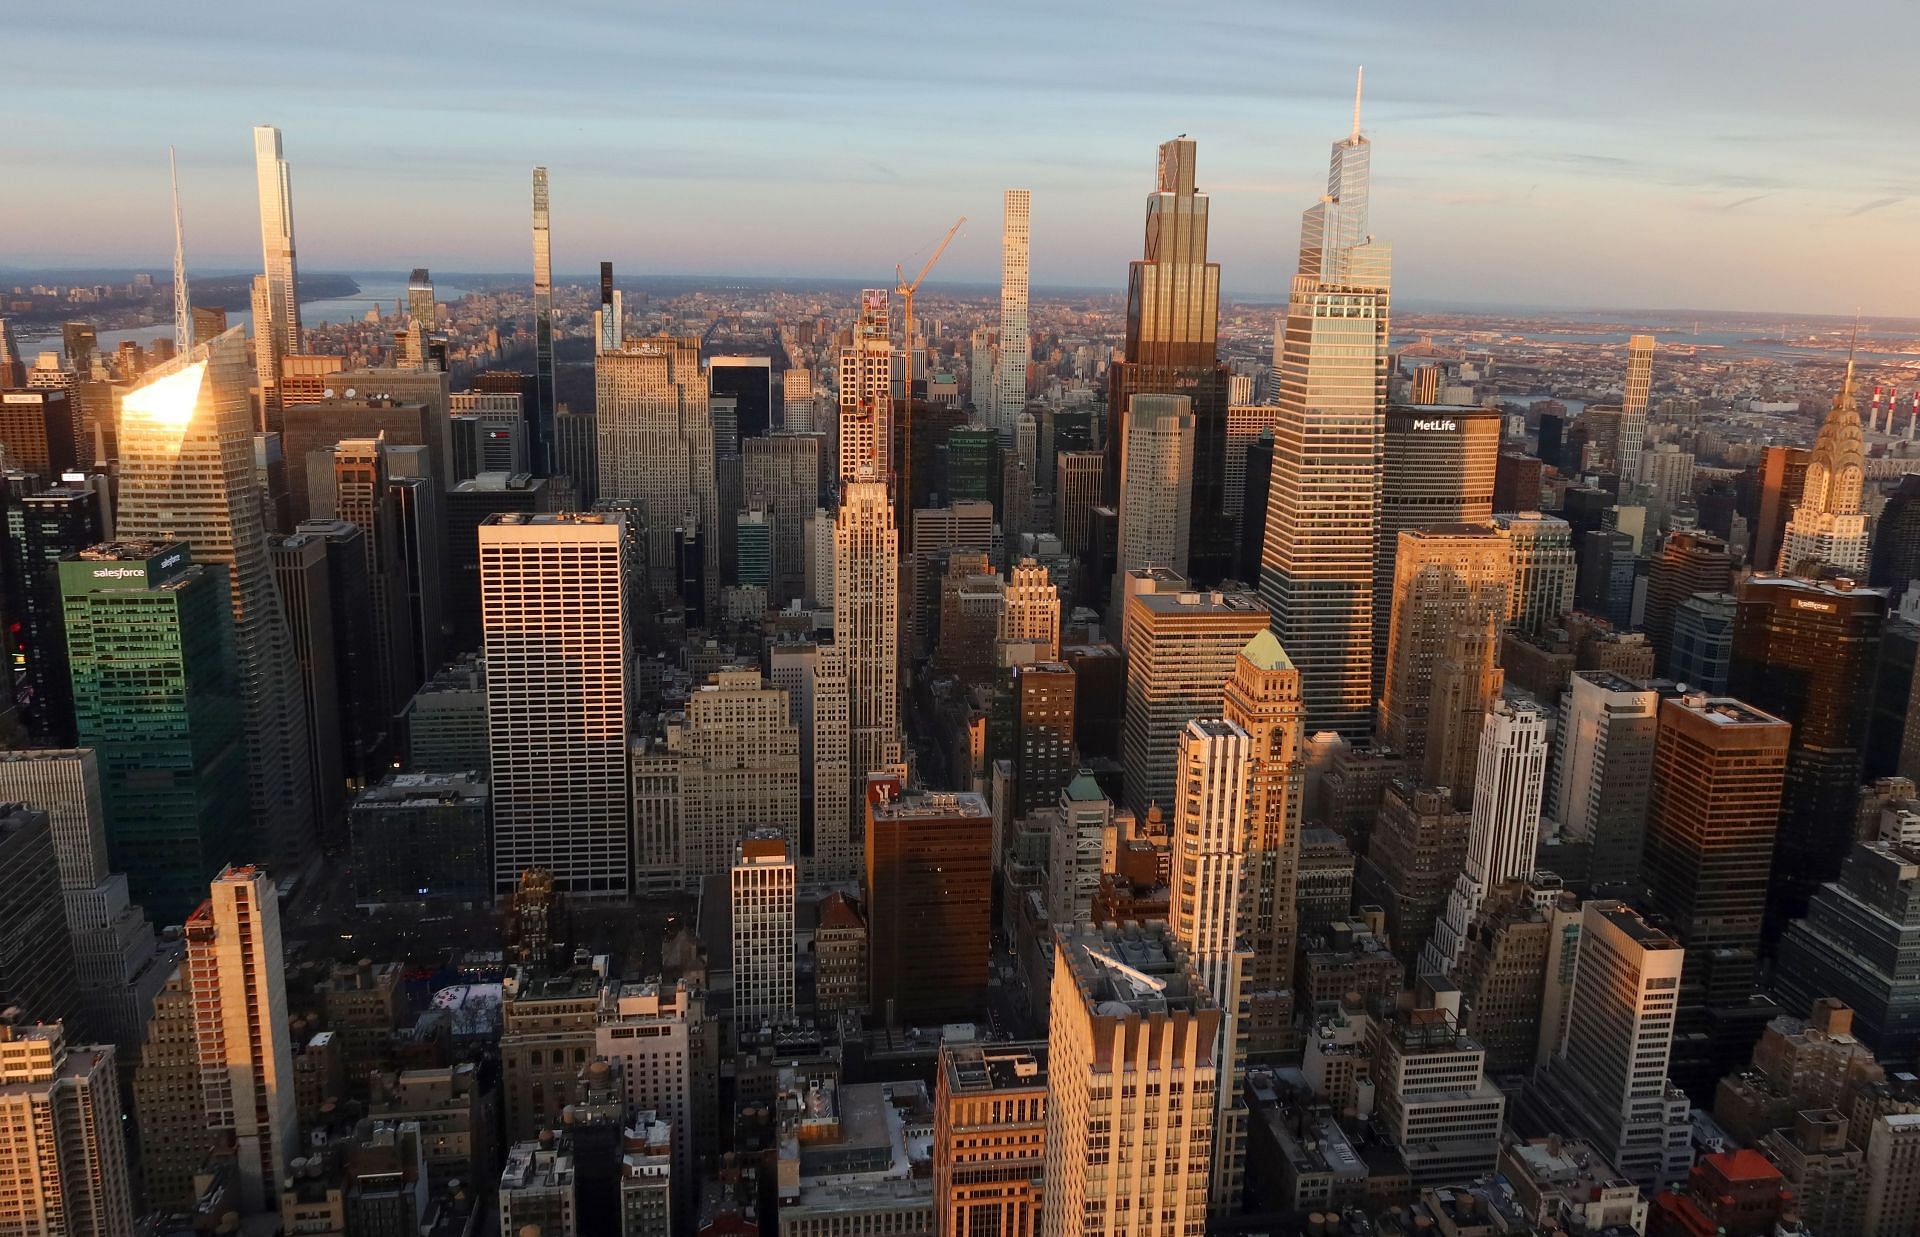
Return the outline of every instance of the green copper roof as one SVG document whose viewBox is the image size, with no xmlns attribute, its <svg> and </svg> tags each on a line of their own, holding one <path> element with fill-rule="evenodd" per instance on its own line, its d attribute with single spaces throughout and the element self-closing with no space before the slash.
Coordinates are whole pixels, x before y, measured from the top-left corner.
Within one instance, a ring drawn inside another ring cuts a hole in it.
<svg viewBox="0 0 1920 1237">
<path fill-rule="evenodd" d="M 1080 802 L 1091 802 L 1100 800 L 1106 797 L 1093 776 L 1088 772 L 1083 770 L 1071 781 L 1065 791 L 1066 797 L 1070 800 Z"/>
<path fill-rule="evenodd" d="M 1271 630 L 1262 630 L 1243 647 L 1241 654 L 1257 667 L 1264 670 L 1294 669 L 1293 663 Z"/>
</svg>

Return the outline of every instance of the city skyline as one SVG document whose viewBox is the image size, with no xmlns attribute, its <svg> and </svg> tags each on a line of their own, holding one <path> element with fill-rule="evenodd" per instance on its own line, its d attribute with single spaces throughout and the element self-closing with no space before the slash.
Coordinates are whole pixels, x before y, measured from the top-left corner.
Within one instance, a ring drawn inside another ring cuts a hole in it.
<svg viewBox="0 0 1920 1237">
<path fill-rule="evenodd" d="M 637 84 L 592 100 L 467 72 L 466 56 L 400 57 L 356 46 L 351 60 L 301 54 L 312 88 L 276 69 L 280 48 L 298 45 L 272 16 L 223 40 L 221 83 L 183 109 L 132 108 L 113 82 L 151 80 L 135 63 L 161 31 L 130 6 L 88 47 L 99 69 L 82 92 L 49 71 L 70 28 L 26 18 L 13 31 L 29 149 L 4 149 L 21 162 L 59 148 L 63 167 L 34 204 L 0 207 L 10 245 L 0 264 L 150 262 L 163 270 L 170 244 L 161 153 L 179 147 L 189 255 L 204 265 L 247 265 L 246 154 L 236 131 L 257 120 L 280 126 L 301 191 L 302 252 L 310 269 L 523 268 L 526 169 L 553 169 L 558 271 L 585 270 L 600 256 L 643 273 L 787 277 L 872 270 L 930 251 L 941 221 L 963 209 L 971 218 L 934 283 L 990 283 L 997 269 L 994 199 L 1008 183 L 1034 190 L 1034 286 L 1107 286 L 1137 245 L 1138 150 L 1184 129 L 1206 148 L 1204 189 L 1217 197 L 1214 246 L 1229 294 L 1281 293 L 1294 271 L 1290 224 L 1325 132 L 1347 113 L 1354 64 L 1369 65 L 1365 130 L 1379 142 L 1373 226 L 1396 239 L 1406 296 L 1465 304 L 1622 305 L 1888 313 L 1900 307 L 1898 264 L 1876 263 L 1920 214 L 1920 183 L 1883 92 L 1806 62 L 1803 48 L 1822 44 L 1811 16 L 1735 25 L 1712 7 L 1668 15 L 1664 38 L 1644 45 L 1618 13 L 1562 14 L 1534 29 L 1497 22 L 1491 5 L 1429 17 L 1418 10 L 1306 18 L 1232 6 L 1198 23 L 1283 81 L 1204 71 L 1197 51 L 1167 51 L 1142 38 L 1145 14 L 1126 8 L 1093 28 L 1062 15 L 1020 14 L 1037 34 L 987 80 L 965 78 L 936 102 L 893 88 L 908 71 L 849 10 L 801 18 L 770 6 L 762 16 L 767 49 L 729 64 L 673 52 L 724 35 L 701 13 L 640 33 L 559 15 L 522 30 L 506 10 L 471 21 L 535 57 L 578 58 L 559 83 L 611 56 Z M 488 117 L 488 124 L 441 124 L 433 151 L 394 142 L 385 119 L 424 88 L 450 113 Z M 942 54 L 957 57 L 1003 24 L 993 15 L 941 24 Z M 855 113 L 869 124 L 860 157 L 846 157 L 837 134 Z M 389 223 L 375 242 L 362 225 L 371 186 Z M 1791 56 L 1802 90 L 1751 68 Z M 1069 148 L 1030 130 L 1033 114 L 1057 115 Z M 1076 59 L 1050 50 L 1072 37 L 1103 53 Z M 1913 14 L 1876 4 L 1891 37 Z M 366 89 L 317 88 L 351 71 Z M 1638 68 L 1625 90 L 1614 64 L 1629 56 Z M 394 47 L 441 45 L 409 38 L 402 16 Z M 1118 93 L 1116 79 L 1152 88 Z"/>
</svg>

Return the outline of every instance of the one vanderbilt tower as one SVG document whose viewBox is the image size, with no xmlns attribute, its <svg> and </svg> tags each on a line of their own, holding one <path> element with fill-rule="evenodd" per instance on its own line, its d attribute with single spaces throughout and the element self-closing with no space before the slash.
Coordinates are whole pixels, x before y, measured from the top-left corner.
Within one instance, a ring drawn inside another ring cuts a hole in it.
<svg viewBox="0 0 1920 1237">
<path fill-rule="evenodd" d="M 1273 631 L 1300 671 L 1308 734 L 1328 728 L 1356 738 L 1369 732 L 1375 687 L 1372 665 L 1373 624 L 1386 619 L 1373 613 L 1374 552 L 1378 533 L 1388 354 L 1390 248 L 1371 239 L 1367 219 L 1370 143 L 1360 130 L 1360 95 L 1356 86 L 1353 130 L 1333 145 L 1327 194 L 1303 214 L 1299 266 L 1275 349 L 1280 379 L 1279 409 L 1274 419 L 1274 453 L 1259 588 L 1272 616 Z"/>
</svg>

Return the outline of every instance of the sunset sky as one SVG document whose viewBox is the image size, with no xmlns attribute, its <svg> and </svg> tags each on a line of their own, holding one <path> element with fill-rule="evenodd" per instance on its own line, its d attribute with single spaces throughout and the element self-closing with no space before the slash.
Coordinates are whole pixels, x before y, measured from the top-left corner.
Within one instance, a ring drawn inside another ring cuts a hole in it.
<svg viewBox="0 0 1920 1237">
<path fill-rule="evenodd" d="M 1354 66 L 1367 66 L 1366 130 L 1374 142 L 1373 231 L 1395 247 L 1396 296 L 1430 302 L 1920 313 L 1920 93 L 1909 60 L 1920 39 L 1920 5 L 1907 0 L 1807 4 L 1380 0 L 1374 4 L 1053 2 L 841 4 L 731 0 L 669 6 L 610 0 L 551 7 L 532 3 L 253 5 L 15 0 L 1 12 L 7 122 L 0 126 L 0 266 L 164 264 L 170 246 L 165 147 L 178 147 L 191 265 L 212 271 L 259 263 L 249 126 L 265 122 L 284 129 L 303 269 L 528 270 L 528 169 L 550 166 L 556 270 L 581 274 L 608 258 L 624 273 L 879 277 L 927 252 L 958 214 L 972 217 L 938 272 L 949 281 L 997 279 L 1000 189 L 1033 190 L 1033 284 L 1123 287 L 1126 262 L 1137 255 L 1157 143 L 1180 132 L 1197 138 L 1200 186 L 1212 195 L 1213 246 L 1229 294 L 1280 293 L 1293 273 L 1298 214 L 1323 189 L 1328 143 L 1348 129 Z"/>
</svg>

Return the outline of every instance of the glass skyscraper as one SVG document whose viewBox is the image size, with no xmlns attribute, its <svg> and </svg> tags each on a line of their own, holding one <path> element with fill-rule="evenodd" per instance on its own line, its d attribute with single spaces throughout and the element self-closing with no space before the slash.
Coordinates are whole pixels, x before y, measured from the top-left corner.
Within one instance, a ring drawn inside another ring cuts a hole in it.
<svg viewBox="0 0 1920 1237">
<path fill-rule="evenodd" d="M 1359 131 L 1357 100 L 1354 129 L 1332 147 L 1327 195 L 1303 214 L 1299 266 L 1275 349 L 1280 389 L 1259 589 L 1272 614 L 1273 630 L 1301 672 L 1308 733 L 1328 728 L 1355 737 L 1369 732 L 1374 694 L 1373 625 L 1387 620 L 1373 611 L 1374 555 L 1380 520 L 1380 482 L 1388 365 L 1390 248 L 1372 240 L 1366 228 L 1370 143 Z"/>
<path fill-rule="evenodd" d="M 1232 570 L 1232 524 L 1224 508 L 1228 370 L 1217 359 L 1220 267 L 1207 260 L 1208 196 L 1195 188 L 1195 141 L 1182 136 L 1160 145 L 1157 187 L 1147 200 L 1144 256 L 1130 265 L 1124 358 L 1110 367 L 1106 494 L 1121 503 L 1120 470 L 1130 399 L 1138 393 L 1188 396 L 1195 425 L 1190 506 L 1191 543 L 1188 573 L 1197 583 L 1211 584 Z"/>
<path fill-rule="evenodd" d="M 225 569 L 195 562 L 182 543 L 122 543 L 94 547 L 58 564 L 79 742 L 97 750 L 112 867 L 128 874 L 131 896 L 163 922 L 177 922 L 205 897 L 207 883 L 232 855 L 246 850 L 247 760 Z"/>
</svg>

